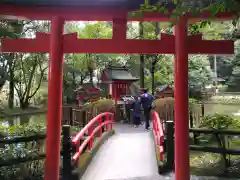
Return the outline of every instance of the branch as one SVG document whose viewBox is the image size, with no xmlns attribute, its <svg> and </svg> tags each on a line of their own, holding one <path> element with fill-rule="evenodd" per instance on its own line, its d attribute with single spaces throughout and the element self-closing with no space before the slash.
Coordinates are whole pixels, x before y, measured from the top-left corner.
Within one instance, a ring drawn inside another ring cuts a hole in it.
<svg viewBox="0 0 240 180">
<path fill-rule="evenodd" d="M 40 74 L 40 79 L 37 87 L 34 92 L 30 95 L 28 95 L 28 99 L 30 99 L 37 93 L 41 86 L 42 81 L 46 70 L 48 67 L 47 65 L 45 68 L 42 68 L 42 63 L 40 62 L 38 62 L 41 73 Z M 43 56 L 43 55 L 44 54 L 40 55 Z"/>
<path fill-rule="evenodd" d="M 34 63 L 32 70 L 30 72 L 30 76 L 28 80 L 28 83 L 25 89 L 24 95 L 25 99 L 28 99 L 30 92 L 32 83 L 33 77 L 35 73 L 37 65 L 37 61 L 35 58 Z M 38 56 L 34 57 L 38 59 Z"/>
</svg>

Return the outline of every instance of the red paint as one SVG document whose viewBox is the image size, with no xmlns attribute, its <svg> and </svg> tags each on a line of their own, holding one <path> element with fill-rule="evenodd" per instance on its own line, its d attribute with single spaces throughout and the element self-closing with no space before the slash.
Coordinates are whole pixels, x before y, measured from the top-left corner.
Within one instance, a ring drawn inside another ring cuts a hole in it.
<svg viewBox="0 0 240 180">
<path fill-rule="evenodd" d="M 112 39 L 117 40 L 124 40 L 126 39 L 127 29 L 126 31 L 127 26 L 127 22 L 126 19 L 114 19 L 113 22 L 113 35 Z"/>
<path fill-rule="evenodd" d="M 155 143 L 158 147 L 160 159 L 162 162 L 164 159 L 164 134 L 163 125 L 160 120 L 158 113 L 154 111 L 152 114 L 153 127 L 153 131 L 154 135 Z"/>
<path fill-rule="evenodd" d="M 49 52 L 50 48 L 50 35 L 46 33 L 37 32 L 36 34 L 36 38 L 32 39 L 22 38 L 17 39 L 13 38 L 3 38 L 2 41 L 1 52 L 39 52 L 46 53 L 44 52 Z M 24 43 L 24 47 L 23 45 Z"/>
<path fill-rule="evenodd" d="M 165 54 L 175 54 L 175 38 L 173 35 L 161 34 L 161 40 L 126 40 L 124 35 L 127 35 L 120 30 L 126 30 L 125 25 L 126 22 L 124 20 L 115 22 L 113 39 L 78 39 L 77 33 L 73 33 L 64 35 L 64 39 L 63 50 L 64 53 L 117 53 L 121 54 L 127 53 L 131 54 L 133 53 L 150 54 L 154 53 Z M 188 50 L 189 54 L 234 54 L 234 42 L 230 40 L 201 40 L 202 35 L 201 35 L 188 36 L 188 42 L 192 46 L 188 46 Z M 49 52 L 49 35 L 42 33 L 38 33 L 36 39 L 15 39 L 7 38 L 3 39 L 2 52 L 26 52 L 30 53 L 39 52 Z M 121 22 L 119 26 L 115 26 L 117 22 Z M 21 45 L 24 44 L 24 46 Z"/>
<path fill-rule="evenodd" d="M 100 119 L 99 117 L 98 125 L 102 125 L 101 124 L 103 121 L 102 116 Z M 98 136 L 101 137 L 102 135 L 102 127 L 99 131 Z"/>
<path fill-rule="evenodd" d="M 110 128 L 108 128 L 108 130 L 112 130 L 113 116 L 113 114 L 109 112 L 105 112 L 98 115 L 89 122 L 77 135 L 73 138 L 72 143 L 77 149 L 76 148 L 76 153 L 74 154 L 72 159 L 73 163 L 77 163 L 76 162 L 80 156 L 83 150 L 87 144 L 90 149 L 91 150 L 93 146 L 93 141 L 94 135 L 98 132 L 102 130 L 102 127 L 106 127 L 109 123 L 110 124 Z M 88 130 L 88 137 L 80 146 L 80 141 L 83 137 L 84 135 Z M 106 121 L 100 123 L 98 122 L 105 116 L 107 117 Z M 94 124 L 97 124 L 95 123 L 99 123 L 98 125 L 95 129 L 93 129 Z"/>
<path fill-rule="evenodd" d="M 63 62 L 62 34 L 63 32 L 64 21 L 57 17 L 52 18 L 51 32 L 52 32 L 50 44 L 50 65 L 49 76 L 48 89 L 48 104 L 47 127 L 46 150 L 46 158 L 45 167 L 44 180 L 59 180 L 60 155 L 60 145 L 61 131 L 62 109 L 62 84 Z"/>
<path fill-rule="evenodd" d="M 175 27 L 175 37 L 176 56 L 175 60 L 177 61 L 177 66 L 175 69 L 175 95 L 175 109 L 174 113 L 175 121 L 175 172 L 176 180 L 190 180 L 189 153 L 189 137 L 188 104 L 188 51 L 187 47 L 188 47 L 187 35 L 188 33 L 187 22 L 185 18 L 181 18 L 179 23 Z"/>
</svg>

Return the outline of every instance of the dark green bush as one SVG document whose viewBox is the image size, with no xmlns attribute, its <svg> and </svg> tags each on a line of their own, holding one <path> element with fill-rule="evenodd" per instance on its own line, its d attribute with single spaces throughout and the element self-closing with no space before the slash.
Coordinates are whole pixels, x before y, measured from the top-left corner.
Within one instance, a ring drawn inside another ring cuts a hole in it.
<svg viewBox="0 0 240 180">
<path fill-rule="evenodd" d="M 27 162 L 19 164 L 14 164 L 18 158 L 33 157 L 37 156 L 40 154 L 45 154 L 45 140 L 39 140 L 37 141 L 25 142 L 21 142 L 13 144 L 0 145 L 0 162 L 7 161 L 11 161 L 14 165 L 10 166 L 0 167 L 0 179 L 3 180 L 38 180 L 43 179 L 44 165 L 44 160 L 39 160 Z M 1 138 L 13 138 L 17 136 L 29 136 L 36 135 L 45 134 L 46 130 L 46 125 L 44 121 L 39 121 L 35 123 L 30 123 L 25 125 L 13 126 L 8 126 L 6 123 L 0 122 L 0 132 Z M 73 132 L 78 132 L 80 129 L 76 127 L 72 127 L 71 130 Z"/>
</svg>

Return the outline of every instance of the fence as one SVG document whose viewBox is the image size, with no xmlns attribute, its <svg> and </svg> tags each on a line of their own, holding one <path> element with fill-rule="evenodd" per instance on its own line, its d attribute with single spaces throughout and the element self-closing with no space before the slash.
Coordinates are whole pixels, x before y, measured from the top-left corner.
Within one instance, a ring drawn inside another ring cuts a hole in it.
<svg viewBox="0 0 240 180">
<path fill-rule="evenodd" d="M 9 139 L 0 139 L 0 144 L 1 148 L 4 148 L 5 145 L 9 145 L 13 144 L 24 143 L 33 142 L 43 144 L 40 141 L 44 140 L 46 136 L 44 135 L 32 135 L 34 136 L 22 137 L 16 137 Z M 0 163 L 0 167 L 7 166 L 9 166 L 24 163 L 31 161 L 41 160 L 45 158 L 45 153 L 40 153 L 32 156 L 29 156 L 17 158 L 13 158 L 5 160 L 1 160 Z"/>
<path fill-rule="evenodd" d="M 190 150 L 193 151 L 199 151 L 212 153 L 216 153 L 221 154 L 225 162 L 225 166 L 226 168 L 229 167 L 230 163 L 230 155 L 240 155 L 240 148 L 236 149 L 232 149 L 227 147 L 227 142 L 225 138 L 226 136 L 236 136 L 239 138 L 240 134 L 240 131 L 226 130 L 220 130 L 202 129 L 190 129 L 189 132 L 194 134 L 194 141 L 193 139 L 194 144 L 192 145 L 190 145 Z M 206 134 L 215 136 L 219 147 L 206 146 L 200 145 L 199 144 L 198 137 L 202 134 L 206 135 Z M 228 159 L 227 156 L 227 155 L 229 155 Z M 225 136 L 225 137 L 221 137 L 224 136 Z"/>
</svg>

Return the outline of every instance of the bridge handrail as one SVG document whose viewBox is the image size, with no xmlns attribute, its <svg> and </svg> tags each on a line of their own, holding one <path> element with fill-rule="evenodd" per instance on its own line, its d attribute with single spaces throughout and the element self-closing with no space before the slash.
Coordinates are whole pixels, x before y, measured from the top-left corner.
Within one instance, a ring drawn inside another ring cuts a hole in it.
<svg viewBox="0 0 240 180">
<path fill-rule="evenodd" d="M 103 126 L 105 126 L 107 131 L 108 129 L 109 131 L 108 124 L 112 125 L 110 126 L 110 130 L 112 130 L 113 118 L 113 113 L 107 112 L 106 112 L 98 115 L 94 118 L 72 139 L 72 145 L 76 147 L 76 152 L 73 156 L 72 161 L 74 163 L 77 161 L 81 154 L 87 144 L 89 144 L 90 150 L 92 147 L 92 143 L 91 141 L 96 133 L 99 131 L 101 131 Z M 79 145 L 82 138 L 87 131 L 88 131 L 88 136 L 80 146 Z M 98 123 L 97 127 L 93 130 L 93 125 L 96 123 Z M 102 119 L 105 115 L 106 118 L 104 122 L 102 122 Z M 100 134 L 102 134 L 101 132 Z"/>
<path fill-rule="evenodd" d="M 157 144 L 160 158 L 160 160 L 163 160 L 164 146 L 164 132 L 163 125 L 160 120 L 160 118 L 157 112 L 155 111 L 153 111 L 152 114 L 153 128 L 155 143 Z"/>
</svg>

